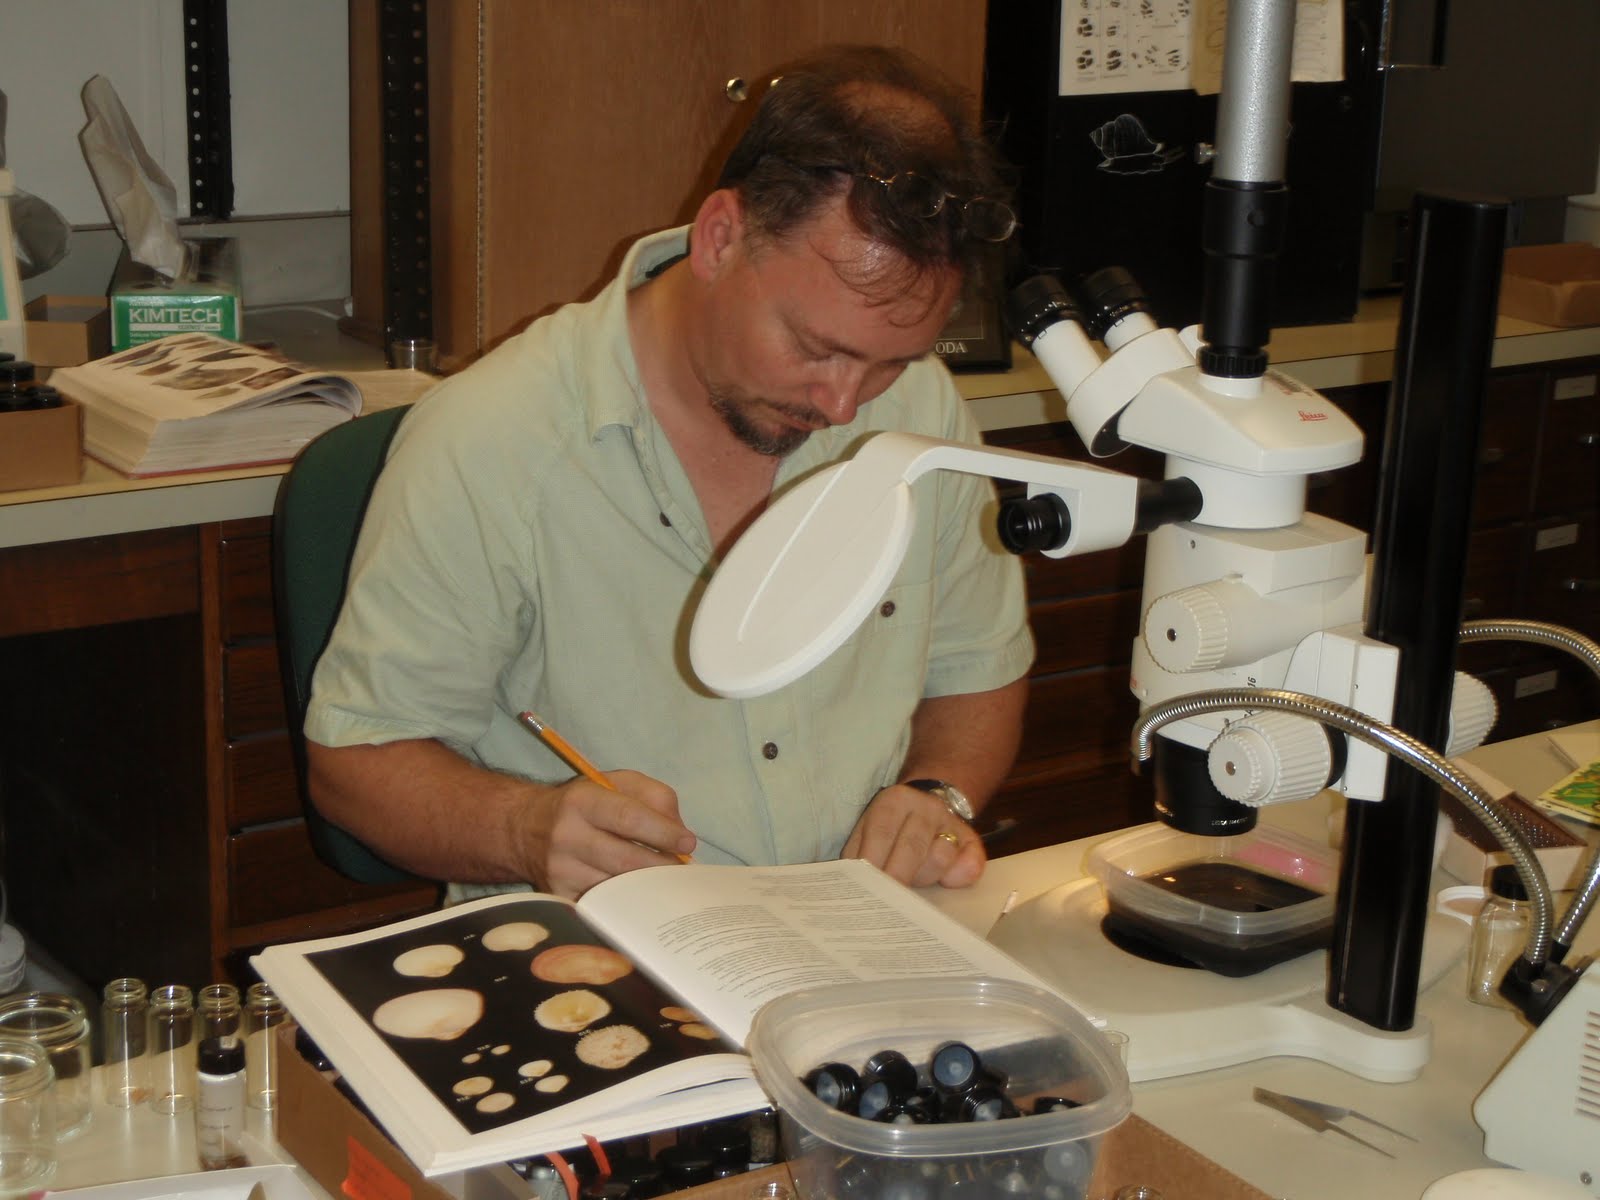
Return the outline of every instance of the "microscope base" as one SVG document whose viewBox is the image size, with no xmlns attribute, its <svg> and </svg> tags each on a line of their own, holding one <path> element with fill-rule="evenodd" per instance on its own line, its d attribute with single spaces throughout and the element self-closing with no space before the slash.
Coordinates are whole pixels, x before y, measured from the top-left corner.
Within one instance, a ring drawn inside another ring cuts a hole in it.
<svg viewBox="0 0 1600 1200">
<path fill-rule="evenodd" d="M 1106 911 L 1102 889 L 1096 879 L 1081 879 L 1052 890 L 1013 910 L 992 936 L 996 945 L 1012 954 L 1089 1015 L 1129 1034 L 1129 1076 L 1136 1081 L 1178 1076 L 1279 1055 L 1311 1058 L 1378 1082 L 1403 1082 L 1417 1077 L 1431 1053 L 1431 1025 L 1421 1018 L 1412 1029 L 1398 1032 L 1379 1031 L 1329 1007 L 1324 1000 L 1328 952 L 1310 953 L 1245 978 L 1230 978 L 1195 969 L 1165 965 L 1139 958 L 1111 945 L 1099 928 Z M 1469 931 L 1459 919 L 1434 914 L 1425 937 L 1420 987 L 1431 985 L 1464 953 Z"/>
</svg>

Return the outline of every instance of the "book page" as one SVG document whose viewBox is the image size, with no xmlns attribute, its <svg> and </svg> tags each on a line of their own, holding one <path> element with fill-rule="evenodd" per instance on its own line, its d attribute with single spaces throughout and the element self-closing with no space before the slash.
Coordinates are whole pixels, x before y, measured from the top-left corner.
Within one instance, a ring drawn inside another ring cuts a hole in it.
<svg viewBox="0 0 1600 1200">
<path fill-rule="evenodd" d="M 51 379 L 70 397 L 90 407 L 107 399 L 153 423 L 199 419 L 232 410 L 270 404 L 289 396 L 323 401 L 352 415 L 360 409 L 361 393 L 347 378 L 294 363 L 279 353 L 205 334 L 166 336 L 79 366 L 58 369 Z"/>
<path fill-rule="evenodd" d="M 628 873 L 597 885 L 580 900 L 578 908 L 727 1036 L 742 1045 L 756 1011 L 769 999 L 804 988 L 864 980 L 987 974 L 1045 986 L 1023 966 L 863 860 L 840 861 L 777 867 L 669 866 Z"/>
<path fill-rule="evenodd" d="M 429 1173 L 471 1160 L 491 1161 L 578 1144 L 584 1133 L 614 1129 L 613 1117 L 629 1132 L 644 1132 L 676 1112 L 722 1115 L 761 1103 L 747 1059 L 686 1011 L 626 955 L 616 950 L 566 900 L 522 891 L 486 898 L 364 933 L 269 948 L 251 961 L 401 1146 Z M 652 1108 L 658 1097 L 686 1089 L 676 1108 Z"/>
</svg>

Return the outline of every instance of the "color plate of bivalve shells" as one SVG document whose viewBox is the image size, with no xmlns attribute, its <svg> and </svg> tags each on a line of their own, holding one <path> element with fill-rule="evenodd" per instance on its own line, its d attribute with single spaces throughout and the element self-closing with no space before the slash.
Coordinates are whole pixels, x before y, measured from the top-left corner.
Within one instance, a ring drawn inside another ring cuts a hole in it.
<svg viewBox="0 0 1600 1200">
<path fill-rule="evenodd" d="M 571 906 L 553 900 L 532 898 L 485 909 L 469 910 L 437 922 L 309 955 L 308 959 L 470 1133 L 497 1128 L 594 1093 L 637 1074 L 687 1058 L 735 1051 L 697 1013 L 655 985 L 627 956 L 606 945 Z"/>
</svg>

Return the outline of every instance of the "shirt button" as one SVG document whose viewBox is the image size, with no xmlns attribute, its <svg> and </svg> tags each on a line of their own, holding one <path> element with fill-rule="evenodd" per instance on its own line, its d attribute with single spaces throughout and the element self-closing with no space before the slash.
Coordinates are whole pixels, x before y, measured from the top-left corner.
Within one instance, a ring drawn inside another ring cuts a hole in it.
<svg viewBox="0 0 1600 1200">
<path fill-rule="evenodd" d="M 776 743 L 769 741 L 762 746 L 762 755 L 768 760 L 773 760 L 777 758 L 779 753 L 779 749 Z"/>
<path fill-rule="evenodd" d="M 896 610 L 895 602 L 891 600 L 885 600 L 879 608 L 880 615 L 887 618 L 893 615 Z"/>
<path fill-rule="evenodd" d="M 658 514 L 661 525 L 665 527 L 671 527 L 671 522 L 667 515 L 663 512 Z"/>
</svg>

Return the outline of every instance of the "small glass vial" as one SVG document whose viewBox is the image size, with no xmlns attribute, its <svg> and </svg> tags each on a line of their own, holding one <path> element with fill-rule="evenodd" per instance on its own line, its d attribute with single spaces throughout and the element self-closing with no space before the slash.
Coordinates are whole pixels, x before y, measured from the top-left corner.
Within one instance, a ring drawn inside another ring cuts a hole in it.
<svg viewBox="0 0 1600 1200">
<path fill-rule="evenodd" d="M 157 988 L 150 996 L 147 1047 L 150 1058 L 151 1106 L 159 1114 L 174 1115 L 193 1108 L 196 1086 L 196 1050 L 194 1038 L 194 1007 L 192 990 L 187 986 L 173 984 Z"/>
<path fill-rule="evenodd" d="M 287 1021 L 287 1013 L 281 1001 L 266 983 L 255 983 L 246 990 L 244 1025 L 246 1052 L 246 1100 L 250 1107 L 270 1111 L 275 1107 L 278 1083 L 276 1035 L 275 1028 Z"/>
<path fill-rule="evenodd" d="M 242 1012 L 239 988 L 230 983 L 222 982 L 211 984 L 201 989 L 197 996 L 197 1037 L 202 1042 L 207 1039 L 234 1036 L 239 1034 Z"/>
<path fill-rule="evenodd" d="M 39 1189 L 53 1176 L 56 1168 L 56 1119 L 52 1093 L 53 1073 L 48 1052 L 32 1039 L 6 1036 L 0 1038 L 0 1194 L 17 1195 Z"/>
<path fill-rule="evenodd" d="M 197 1082 L 194 1110 L 197 1148 L 202 1169 L 217 1170 L 245 1166 L 249 1162 L 242 1148 L 245 1102 L 245 1047 L 236 1035 L 202 1038 L 197 1052 Z"/>
<path fill-rule="evenodd" d="M 26 1038 L 39 1044 L 47 1053 L 54 1075 L 55 1132 L 58 1138 L 70 1137 L 84 1130 L 90 1122 L 92 1107 L 90 1025 L 85 1005 L 74 997 L 50 992 L 27 992 L 0 999 L 0 1035 Z"/>
<path fill-rule="evenodd" d="M 114 1107 L 131 1108 L 143 1102 L 149 1096 L 148 1063 L 146 1052 L 148 1009 L 148 989 L 142 981 L 130 977 L 112 980 L 104 989 L 101 1019 L 102 1048 L 106 1102 Z"/>
<path fill-rule="evenodd" d="M 1477 1004 L 1510 1008 L 1510 1003 L 1499 993 L 1499 986 L 1513 960 L 1525 949 L 1531 917 L 1531 910 L 1526 891 L 1514 865 L 1506 864 L 1494 867 L 1489 876 L 1489 894 L 1474 920 L 1467 967 L 1468 998 Z"/>
</svg>

